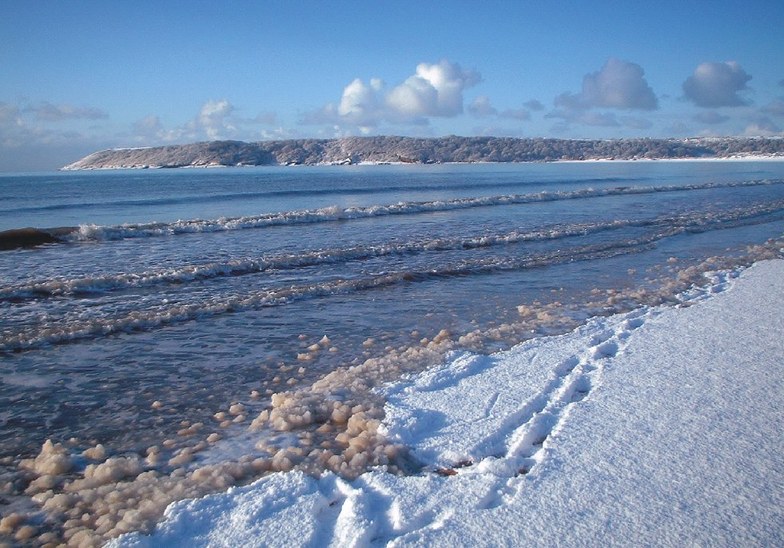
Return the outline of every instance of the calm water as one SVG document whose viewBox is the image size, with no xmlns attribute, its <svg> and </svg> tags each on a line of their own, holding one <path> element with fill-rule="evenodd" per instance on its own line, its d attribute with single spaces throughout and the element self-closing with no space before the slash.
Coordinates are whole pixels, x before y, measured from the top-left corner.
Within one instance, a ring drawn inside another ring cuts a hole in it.
<svg viewBox="0 0 784 548">
<path fill-rule="evenodd" d="M 78 438 L 77 447 L 102 442 L 114 452 L 138 450 L 173 434 L 183 421 L 205 421 L 232 402 L 248 402 L 251 390 L 264 394 L 309 384 L 331 371 L 446 330 L 457 335 L 491 327 L 518 316 L 517 305 L 558 301 L 578 303 L 594 290 L 637 287 L 669 265 L 689 266 L 715 254 L 735 255 L 746 246 L 784 234 L 784 162 L 643 162 L 637 163 L 263 168 L 66 173 L 0 177 L 0 230 L 24 227 L 77 227 L 65 243 L 0 253 L 0 458 L 35 454 L 44 440 Z M 332 348 L 304 361 L 297 356 L 327 334 Z M 151 406 L 156 400 L 165 403 L 165 413 Z"/>
</svg>

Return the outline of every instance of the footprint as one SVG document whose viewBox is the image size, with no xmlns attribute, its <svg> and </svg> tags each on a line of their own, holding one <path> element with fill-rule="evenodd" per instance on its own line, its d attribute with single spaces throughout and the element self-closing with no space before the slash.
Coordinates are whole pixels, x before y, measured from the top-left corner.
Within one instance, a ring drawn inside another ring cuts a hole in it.
<svg viewBox="0 0 784 548">
<path fill-rule="evenodd" d="M 578 402 L 584 399 L 588 394 L 592 388 L 590 379 L 587 376 L 583 375 L 576 379 L 573 388 L 573 392 L 570 397 L 570 403 Z"/>
<path fill-rule="evenodd" d="M 624 323 L 623 327 L 628 330 L 633 330 L 638 328 L 645 324 L 645 320 L 641 318 L 628 318 Z"/>
<path fill-rule="evenodd" d="M 604 331 L 590 338 L 590 346 L 597 346 L 613 337 L 614 333 L 611 331 Z"/>
<path fill-rule="evenodd" d="M 592 348 L 592 357 L 595 359 L 602 359 L 610 357 L 614 357 L 617 353 L 619 349 L 617 342 L 612 340 L 609 340 L 600 344 L 599 344 Z"/>
<path fill-rule="evenodd" d="M 572 356 L 568 358 L 555 368 L 555 374 L 560 377 L 566 376 L 569 373 L 581 362 L 576 356 Z"/>
</svg>

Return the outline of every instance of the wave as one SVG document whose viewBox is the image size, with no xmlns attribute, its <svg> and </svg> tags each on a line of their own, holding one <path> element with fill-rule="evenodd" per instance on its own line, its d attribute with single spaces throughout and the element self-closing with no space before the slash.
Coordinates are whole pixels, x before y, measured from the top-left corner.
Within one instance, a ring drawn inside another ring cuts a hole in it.
<svg viewBox="0 0 784 548">
<path fill-rule="evenodd" d="M 226 231 L 276 226 L 343 221 L 398 215 L 422 214 L 474 208 L 567 200 L 574 200 L 613 196 L 660 193 L 784 184 L 784 180 L 760 180 L 754 181 L 669 186 L 633 187 L 628 186 L 599 189 L 590 188 L 570 191 L 545 191 L 533 193 L 448 199 L 444 200 L 399 202 L 393 204 L 350 207 L 343 208 L 338 206 L 229 218 L 180 220 L 169 223 L 163 222 L 107 226 L 95 225 L 81 225 L 78 229 L 65 237 L 72 241 L 97 241 L 168 236 L 181 234 Z"/>
<path fill-rule="evenodd" d="M 223 314 L 283 305 L 292 301 L 323 296 L 350 294 L 357 292 L 386 287 L 401 283 L 417 282 L 435 278 L 487 274 L 500 271 L 548 266 L 561 262 L 607 258 L 615 255 L 638 251 L 655 239 L 648 238 L 638 241 L 634 240 L 562 250 L 519 258 L 493 258 L 462 262 L 431 269 L 397 271 L 362 277 L 260 290 L 220 297 L 197 303 L 166 305 L 144 310 L 137 310 L 119 317 L 69 320 L 63 319 L 55 324 L 43 326 L 27 326 L 19 332 L 14 333 L 7 330 L 0 341 L 0 353 L 28 350 L 44 346 L 138 331 L 149 331 L 160 327 Z"/>
<path fill-rule="evenodd" d="M 495 256 L 480 258 L 470 258 L 429 268 L 409 269 L 360 276 L 348 279 L 341 278 L 322 282 L 246 291 L 238 294 L 220 295 L 194 303 L 162 304 L 113 317 L 79 318 L 72 320 L 63 317 L 56 323 L 37 326 L 25 325 L 16 330 L 6 329 L 0 342 L 0 353 L 23 351 L 50 345 L 139 331 L 148 331 L 165 326 L 224 314 L 284 305 L 293 301 L 335 295 L 344 295 L 392 286 L 397 284 L 419 282 L 438 278 L 483 275 L 506 271 L 548 267 L 566 262 L 599 260 L 648 250 L 660 240 L 688 232 L 700 232 L 766 222 L 765 216 L 784 210 L 784 201 L 775 206 L 747 209 L 745 214 L 709 215 L 688 221 L 688 215 L 640 221 L 615 221 L 620 226 L 646 226 L 654 228 L 638 237 L 606 242 L 565 247 L 549 251 L 516 256 Z M 607 223 L 603 229 L 609 229 L 613 223 Z M 478 247 L 485 244 L 475 239 Z M 679 219 L 687 222 L 677 225 Z"/>
<path fill-rule="evenodd" d="M 708 190 L 715 189 L 777 185 L 784 184 L 784 180 L 755 180 L 751 181 L 661 186 L 629 186 L 557 191 L 544 191 L 531 193 L 460 198 L 426 201 L 403 201 L 392 204 L 348 207 L 331 206 L 322 208 L 299 210 L 229 218 L 180 220 L 171 222 L 133 223 L 118 225 L 105 225 L 85 224 L 78 227 L 62 227 L 47 229 L 27 229 L 52 237 L 43 243 L 102 241 L 169 236 L 184 234 L 218 232 L 278 226 L 355 220 L 387 216 L 425 214 L 475 208 L 570 200 L 590 199 L 599 197 Z M 0 246 L 1 250 L 40 245 L 36 242 L 17 244 L 13 235 L 6 239 L 14 245 Z"/>
<path fill-rule="evenodd" d="M 38 281 L 0 288 L 0 301 L 15 301 L 48 297 L 83 296 L 117 290 L 165 285 L 176 285 L 198 280 L 260 273 L 269 270 L 285 270 L 319 265 L 342 263 L 394 255 L 411 255 L 424 252 L 482 248 L 528 241 L 550 240 L 592 233 L 630 225 L 631 221 L 611 221 L 605 223 L 557 225 L 527 232 L 514 231 L 503 234 L 488 234 L 471 237 L 455 238 L 444 238 L 407 242 L 392 242 L 383 244 L 303 251 L 295 254 L 284 254 L 245 259 L 182 266 L 177 268 L 92 277 Z"/>
<path fill-rule="evenodd" d="M 465 237 L 443 238 L 404 242 L 390 242 L 382 244 L 307 250 L 294 254 L 282 254 L 227 261 L 185 265 L 180 267 L 93 277 L 68 278 L 29 282 L 0 288 L 0 301 L 17 302 L 32 299 L 75 296 L 79 297 L 131 289 L 183 284 L 198 280 L 254 274 L 272 270 L 279 271 L 321 265 L 345 263 L 387 256 L 415 255 L 420 253 L 475 249 L 529 242 L 563 239 L 630 227 L 676 227 L 693 232 L 729 226 L 734 223 L 748 224 L 752 219 L 784 211 L 784 200 L 716 212 L 688 213 L 644 219 L 622 219 L 589 223 L 558 224 L 527 231 L 513 231 L 497 234 L 487 234 Z"/>
<path fill-rule="evenodd" d="M 400 192 L 444 191 L 495 188 L 535 187 L 563 184 L 578 185 L 620 182 L 636 182 L 647 178 L 639 178 L 603 177 L 556 181 L 520 181 L 479 183 L 476 182 L 408 185 L 395 184 L 382 186 L 365 186 L 349 188 L 308 188 L 217 193 L 184 196 L 111 201 L 71 202 L 38 206 L 32 206 L 4 209 L 0 209 L 0 213 L 30 213 L 114 207 L 131 207 L 158 206 L 199 203 L 214 203 L 222 201 L 238 201 L 254 199 L 305 196 L 312 196 L 386 194 Z M 24 197 L 11 197 L 19 200 Z"/>
</svg>

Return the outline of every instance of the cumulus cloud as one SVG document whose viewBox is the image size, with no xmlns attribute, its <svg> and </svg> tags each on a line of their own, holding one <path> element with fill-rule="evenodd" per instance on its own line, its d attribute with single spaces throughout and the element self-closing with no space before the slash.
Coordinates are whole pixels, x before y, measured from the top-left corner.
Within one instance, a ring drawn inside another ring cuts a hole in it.
<svg viewBox="0 0 784 548">
<path fill-rule="evenodd" d="M 225 136 L 235 132 L 236 128 L 230 118 L 231 114 L 235 110 L 233 105 L 223 98 L 222 100 L 211 100 L 206 102 L 201 108 L 197 120 L 198 128 L 204 131 L 208 138 L 213 140 L 218 139 L 225 138 Z"/>
<path fill-rule="evenodd" d="M 167 127 L 157 115 L 149 115 L 135 122 L 132 127 L 130 139 L 136 143 L 145 145 L 189 142 L 207 140 L 238 139 L 247 140 L 265 138 L 279 130 L 262 129 L 258 126 L 273 126 L 278 123 L 277 116 L 274 112 L 261 113 L 254 117 L 243 117 L 238 115 L 236 107 L 227 99 L 209 100 L 203 103 L 194 117 L 182 124 Z"/>
<path fill-rule="evenodd" d="M 181 125 L 167 128 L 157 115 L 149 115 L 135 122 L 132 127 L 132 141 L 146 145 L 154 144 L 204 140 L 216 140 L 230 138 L 236 136 L 237 130 L 237 121 L 233 116 L 235 108 L 227 99 L 209 100 L 201 106 L 198 113 L 189 121 Z"/>
<path fill-rule="evenodd" d="M 453 117 L 462 113 L 464 108 L 464 91 L 482 80 L 478 72 L 462 69 L 459 64 L 443 60 L 435 64 L 421 63 L 416 68 L 415 73 L 396 86 L 389 88 L 382 80 L 374 78 L 367 83 L 358 78 L 349 83 L 344 89 L 338 104 L 329 104 L 315 112 L 306 113 L 300 121 L 305 124 L 335 124 L 339 126 L 352 125 L 368 130 L 383 122 L 394 123 L 425 124 L 430 117 Z"/>
<path fill-rule="evenodd" d="M 344 88 L 336 113 L 332 113 L 352 124 L 363 126 L 374 126 L 383 116 L 383 97 L 384 83 L 379 79 L 371 79 L 368 85 L 361 80 L 357 78 Z"/>
<path fill-rule="evenodd" d="M 638 110 L 643 111 L 651 111 L 659 108 L 658 99 L 645 78 L 643 69 L 635 63 L 614 58 L 610 58 L 600 70 L 584 76 L 580 93 L 565 92 L 554 98 L 555 109 L 544 116 L 563 120 L 566 125 L 553 128 L 561 131 L 570 124 L 604 127 L 615 127 L 622 126 L 634 129 L 646 129 L 652 126 L 648 120 L 632 117 L 617 118 L 612 112 L 599 112 L 595 109 L 610 109 L 626 111 Z"/>
<path fill-rule="evenodd" d="M 589 109 L 591 106 L 581 99 L 580 95 L 568 92 L 565 92 L 555 97 L 554 104 L 557 110 L 555 114 L 550 114 L 547 116 L 558 117 L 564 117 L 566 116 L 554 115 L 561 112 L 566 113 L 580 112 Z"/>
<path fill-rule="evenodd" d="M 426 116 L 451 117 L 463 113 L 463 91 L 477 84 L 481 79 L 478 73 L 471 71 L 464 71 L 458 64 L 443 60 L 436 64 L 421 63 L 417 66 L 415 74 L 409 77 L 401 84 L 393 88 L 386 99 L 388 107 L 406 116 Z"/>
<path fill-rule="evenodd" d="M 521 121 L 530 120 L 531 116 L 530 112 L 524 108 L 516 109 L 507 109 L 500 111 L 491 104 L 490 99 L 486 96 L 482 95 L 477 97 L 471 102 L 467 108 L 468 112 L 477 118 L 483 118 L 496 117 L 500 119 L 505 119 Z"/>
<path fill-rule="evenodd" d="M 498 110 L 491 105 L 490 99 L 486 96 L 482 95 L 475 98 L 473 102 L 468 106 L 468 110 L 474 117 L 486 117 L 498 115 Z"/>
<path fill-rule="evenodd" d="M 725 122 L 729 120 L 729 116 L 723 115 L 715 111 L 706 111 L 698 113 L 693 117 L 695 121 L 705 124 L 717 124 Z"/>
<path fill-rule="evenodd" d="M 637 64 L 615 58 L 610 58 L 600 71 L 588 74 L 584 77 L 583 82 L 581 97 L 589 106 L 622 109 L 654 110 L 658 108 L 658 101 L 652 89 L 645 79 L 643 69 Z"/>
<path fill-rule="evenodd" d="M 700 64 L 682 85 L 685 97 L 699 107 L 710 108 L 743 106 L 749 103 L 738 94 L 747 89 L 747 83 L 752 77 L 744 71 L 738 63 L 733 61 L 729 61 L 724 63 L 708 62 Z"/>
<path fill-rule="evenodd" d="M 587 74 L 583 78 L 582 89 L 580 93 L 565 93 L 555 98 L 555 106 L 573 111 L 595 108 L 608 108 L 628 110 L 654 110 L 658 108 L 658 100 L 652 89 L 644 77 L 644 70 L 637 64 L 611 57 L 599 71 Z"/>
</svg>

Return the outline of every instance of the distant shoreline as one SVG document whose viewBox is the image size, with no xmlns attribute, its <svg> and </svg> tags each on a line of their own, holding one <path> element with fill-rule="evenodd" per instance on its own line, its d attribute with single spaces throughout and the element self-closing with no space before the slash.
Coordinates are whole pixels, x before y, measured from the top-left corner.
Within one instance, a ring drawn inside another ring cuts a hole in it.
<svg viewBox="0 0 784 548">
<path fill-rule="evenodd" d="M 476 137 L 450 137 L 424 139 L 407 137 L 356 137 L 336 139 L 307 139 L 257 142 L 219 141 L 154 147 L 110 149 L 96 152 L 65 166 L 60 170 L 149 169 L 279 166 L 390 165 L 470 164 L 475 163 L 529 163 L 679 160 L 733 160 L 737 161 L 784 160 L 784 138 L 708 138 L 668 139 L 565 140 L 559 139 Z"/>
<path fill-rule="evenodd" d="M 178 166 L 174 167 L 164 166 L 139 166 L 127 167 L 123 166 L 105 167 L 92 167 L 73 169 L 62 168 L 57 171 L 119 171 L 128 170 L 137 171 L 150 170 L 154 171 L 161 170 L 199 169 L 197 170 L 259 168 L 271 167 L 280 168 L 316 167 L 372 167 L 395 166 L 416 166 L 420 167 L 452 165 L 493 165 L 538 164 L 568 164 L 613 163 L 680 162 L 784 162 L 784 156 L 755 156 L 751 155 L 740 157 L 664 158 L 613 159 L 556 160 L 540 161 L 502 162 L 495 161 L 457 162 L 443 162 L 426 164 L 402 162 L 372 162 L 342 163 L 300 164 L 281 165 L 277 164 L 245 165 L 225 165 L 219 164 Z"/>
</svg>

